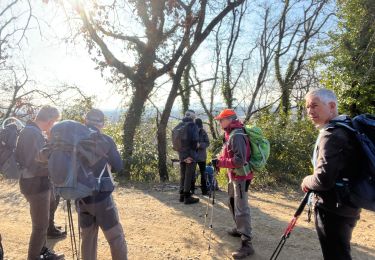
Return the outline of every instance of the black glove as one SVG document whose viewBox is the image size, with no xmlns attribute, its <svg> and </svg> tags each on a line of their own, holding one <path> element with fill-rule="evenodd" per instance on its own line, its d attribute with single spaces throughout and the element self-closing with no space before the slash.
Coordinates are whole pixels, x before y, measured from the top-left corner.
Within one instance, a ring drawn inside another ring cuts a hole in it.
<svg viewBox="0 0 375 260">
<path fill-rule="evenodd" d="M 216 159 L 213 159 L 212 158 L 211 163 L 215 170 L 219 170 L 218 166 L 217 165 L 219 160 L 215 158 Z"/>
</svg>

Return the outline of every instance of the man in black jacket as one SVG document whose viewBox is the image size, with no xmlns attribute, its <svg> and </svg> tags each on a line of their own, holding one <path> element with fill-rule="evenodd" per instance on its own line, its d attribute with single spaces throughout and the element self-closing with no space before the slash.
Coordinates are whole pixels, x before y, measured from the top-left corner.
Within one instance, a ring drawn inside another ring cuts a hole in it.
<svg viewBox="0 0 375 260">
<path fill-rule="evenodd" d="M 207 184 L 206 164 L 207 156 L 207 148 L 208 148 L 210 144 L 208 135 L 204 129 L 202 120 L 200 118 L 196 118 L 195 120 L 195 124 L 197 125 L 199 133 L 199 138 L 197 146 L 197 163 L 201 176 L 201 187 L 202 195 L 208 195 Z M 193 192 L 195 189 L 195 183 L 196 179 L 193 175 L 192 188 Z"/>
<path fill-rule="evenodd" d="M 197 146 L 199 138 L 198 128 L 194 122 L 195 116 L 195 112 L 192 110 L 187 110 L 182 121 L 185 125 L 186 123 L 187 139 L 183 141 L 182 147 L 184 148 L 179 152 L 180 168 L 180 197 L 179 201 L 185 204 L 189 204 L 198 203 L 199 199 L 192 196 L 190 192 L 193 178 L 195 173 L 197 154 Z"/>
<path fill-rule="evenodd" d="M 15 153 L 16 159 L 20 165 L 24 170 L 19 181 L 21 193 L 25 196 L 30 206 L 30 213 L 32 225 L 32 232 L 30 237 L 28 253 L 28 260 L 45 259 L 52 260 L 63 259 L 65 255 L 55 253 L 45 247 L 48 227 L 49 227 L 49 219 L 51 203 L 54 197 L 52 191 L 51 185 L 48 175 L 48 170 L 46 165 L 38 160 L 39 152 L 46 143 L 46 139 L 43 135 L 43 131 L 48 134 L 52 126 L 59 119 L 59 112 L 56 108 L 49 106 L 44 106 L 39 111 L 34 121 L 27 122 L 26 126 L 20 133 Z"/>
<path fill-rule="evenodd" d="M 305 177 L 301 185 L 303 191 L 313 190 L 315 193 L 315 224 L 324 258 L 326 260 L 334 259 L 341 260 L 351 259 L 350 248 L 350 242 L 353 230 L 360 216 L 360 209 L 349 206 L 341 203 L 340 197 L 336 188 L 336 182 L 341 179 L 346 178 L 350 178 L 359 173 L 361 152 L 359 144 L 354 135 L 344 128 L 332 125 L 332 120 L 337 121 L 345 120 L 346 116 L 339 116 L 337 109 L 337 100 L 335 95 L 332 91 L 325 89 L 317 89 L 309 92 L 306 96 L 306 106 L 308 115 L 320 132 L 315 145 L 313 156 L 313 163 L 314 171 L 313 175 Z"/>
</svg>

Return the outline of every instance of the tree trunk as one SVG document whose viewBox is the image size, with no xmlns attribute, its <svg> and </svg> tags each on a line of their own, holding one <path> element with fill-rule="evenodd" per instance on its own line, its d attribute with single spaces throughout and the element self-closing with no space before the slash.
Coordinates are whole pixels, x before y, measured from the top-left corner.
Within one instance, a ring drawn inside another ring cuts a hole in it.
<svg viewBox="0 0 375 260">
<path fill-rule="evenodd" d="M 147 89 L 153 89 L 150 87 L 146 87 L 153 84 L 153 82 L 136 82 L 134 84 L 135 92 L 128 110 L 126 115 L 123 127 L 123 147 L 124 145 L 123 152 L 124 152 L 123 156 L 124 168 L 123 172 L 126 179 L 130 179 L 131 166 L 135 134 L 136 129 L 140 122 L 143 112 L 143 108 L 148 96 L 148 93 L 145 93 Z"/>
<path fill-rule="evenodd" d="M 157 133 L 158 145 L 158 164 L 160 181 L 164 182 L 169 180 L 169 178 L 167 166 L 167 149 L 166 130 L 167 126 L 163 123 L 160 123 L 158 129 Z"/>
<path fill-rule="evenodd" d="M 217 139 L 217 135 L 216 130 L 214 126 L 214 120 L 212 115 L 208 115 L 209 125 L 210 131 L 213 139 Z"/>
<path fill-rule="evenodd" d="M 183 65 L 181 62 L 174 77 L 173 84 L 170 92 L 164 109 L 162 114 L 157 133 L 158 135 L 158 153 L 159 161 L 158 161 L 160 180 L 165 181 L 169 180 L 168 170 L 166 164 L 167 153 L 166 132 L 167 126 L 169 119 L 170 114 L 175 100 L 177 96 L 178 85 L 180 84 L 182 75 L 184 70 L 179 68 L 184 68 L 187 64 Z"/>
<path fill-rule="evenodd" d="M 185 112 L 189 109 L 190 103 L 191 88 L 190 85 L 190 74 L 191 64 L 190 62 L 188 66 L 186 66 L 186 67 L 183 74 L 183 80 L 181 86 L 181 92 L 182 108 L 183 108 L 182 113 L 185 114 Z"/>
<path fill-rule="evenodd" d="M 289 85 L 286 81 L 285 83 L 282 87 L 281 85 L 282 90 L 281 103 L 282 109 L 282 113 L 283 111 L 284 115 L 288 115 L 290 107 L 290 96 Z"/>
</svg>

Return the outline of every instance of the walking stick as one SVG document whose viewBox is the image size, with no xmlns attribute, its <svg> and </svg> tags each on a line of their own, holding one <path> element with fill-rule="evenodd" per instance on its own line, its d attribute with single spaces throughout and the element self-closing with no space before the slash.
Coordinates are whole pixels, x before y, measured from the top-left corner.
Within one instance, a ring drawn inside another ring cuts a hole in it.
<svg viewBox="0 0 375 260">
<path fill-rule="evenodd" d="M 216 184 L 216 176 L 215 178 L 216 171 L 215 171 L 213 179 L 213 184 L 212 186 L 214 187 L 212 193 L 212 203 L 211 214 L 209 226 L 210 230 L 209 239 L 208 251 L 210 251 L 211 247 L 211 241 L 213 229 L 213 218 L 214 210 L 215 198 L 216 188 L 215 190 Z"/>
<path fill-rule="evenodd" d="M 213 178 L 213 182 L 210 186 L 210 191 L 209 198 L 207 201 L 207 205 L 205 214 L 205 218 L 203 231 L 203 235 L 205 234 L 209 210 L 210 200 L 212 205 L 211 210 L 210 219 L 208 225 L 209 230 L 210 228 L 210 233 L 208 237 L 208 251 L 210 251 L 211 247 L 211 242 L 213 227 L 213 216 L 214 212 L 215 196 L 217 181 L 215 175 L 216 173 L 217 175 L 217 171 L 216 168 L 214 174 Z M 208 178 L 208 176 L 206 176 L 206 181 Z"/>
<path fill-rule="evenodd" d="M 308 191 L 305 195 L 300 204 L 292 219 L 289 223 L 283 234 L 279 243 L 273 253 L 270 259 L 271 260 L 276 260 L 280 253 L 286 241 L 289 237 L 299 217 L 302 213 L 308 201 L 310 195 L 312 191 Z"/>
</svg>

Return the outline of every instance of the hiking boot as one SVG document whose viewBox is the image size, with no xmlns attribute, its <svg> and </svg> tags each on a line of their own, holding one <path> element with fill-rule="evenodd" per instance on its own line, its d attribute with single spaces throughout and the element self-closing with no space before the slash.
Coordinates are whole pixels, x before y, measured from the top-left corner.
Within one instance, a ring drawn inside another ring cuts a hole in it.
<svg viewBox="0 0 375 260">
<path fill-rule="evenodd" d="M 65 238 L 67 234 L 66 231 L 63 231 L 55 227 L 51 228 L 49 228 L 47 232 L 47 238 L 52 239 L 58 239 Z"/>
<path fill-rule="evenodd" d="M 241 259 L 245 258 L 250 255 L 253 255 L 255 252 L 253 248 L 251 240 L 242 240 L 241 243 L 241 247 L 234 252 L 232 254 L 233 259 Z"/>
<path fill-rule="evenodd" d="M 227 232 L 230 236 L 235 237 L 241 237 L 241 234 L 242 233 L 238 232 L 236 228 L 233 228 L 227 231 Z"/>
<path fill-rule="evenodd" d="M 184 204 L 194 204 L 199 202 L 199 198 L 192 197 L 190 193 L 186 194 L 184 196 Z"/>
<path fill-rule="evenodd" d="M 180 194 L 179 197 L 179 202 L 184 202 L 184 194 L 181 190 L 179 193 Z"/>
<path fill-rule="evenodd" d="M 205 196 L 210 196 L 210 192 L 206 191 L 202 191 L 202 195 Z"/>
<path fill-rule="evenodd" d="M 64 254 L 56 253 L 52 250 L 49 249 L 45 247 L 42 248 L 41 254 L 39 258 L 41 260 L 64 260 L 65 258 Z"/>
</svg>

